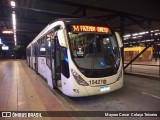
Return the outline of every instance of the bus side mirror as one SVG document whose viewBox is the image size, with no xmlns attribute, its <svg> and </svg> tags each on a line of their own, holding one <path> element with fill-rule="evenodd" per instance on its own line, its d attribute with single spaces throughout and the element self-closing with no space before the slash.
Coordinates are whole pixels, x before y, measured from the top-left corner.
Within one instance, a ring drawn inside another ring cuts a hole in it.
<svg viewBox="0 0 160 120">
<path fill-rule="evenodd" d="M 57 33 L 59 42 L 60 45 L 67 48 L 67 45 L 66 40 L 67 36 L 65 30 L 64 29 L 60 29 Z"/>
<path fill-rule="evenodd" d="M 119 47 L 123 47 L 122 39 L 121 38 L 118 32 L 115 32 L 116 37 L 118 42 Z"/>
</svg>

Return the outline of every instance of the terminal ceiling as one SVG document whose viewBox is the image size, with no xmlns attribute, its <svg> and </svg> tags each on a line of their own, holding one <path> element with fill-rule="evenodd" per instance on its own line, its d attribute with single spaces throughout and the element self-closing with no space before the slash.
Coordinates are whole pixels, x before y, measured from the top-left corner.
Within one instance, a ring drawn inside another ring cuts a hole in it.
<svg viewBox="0 0 160 120">
<path fill-rule="evenodd" d="M 15 0 L 16 6 L 14 9 L 16 14 L 17 24 L 17 43 L 25 46 L 29 44 L 40 31 L 49 23 L 58 18 L 71 18 L 75 17 L 86 18 L 96 19 L 107 23 L 115 30 L 119 32 L 123 31 L 124 35 L 129 34 L 146 31 L 160 29 L 160 8 L 157 0 L 153 0 L 149 1 L 145 0 L 122 0 L 117 2 L 117 0 L 76 0 L 78 1 L 72 0 Z M 7 35 L 1 33 L 5 29 L 12 29 L 12 20 L 11 16 L 13 8 L 11 8 L 10 3 L 11 0 L 0 0 L 0 36 L 3 43 L 10 46 L 14 46 L 14 42 L 13 35 Z"/>
</svg>

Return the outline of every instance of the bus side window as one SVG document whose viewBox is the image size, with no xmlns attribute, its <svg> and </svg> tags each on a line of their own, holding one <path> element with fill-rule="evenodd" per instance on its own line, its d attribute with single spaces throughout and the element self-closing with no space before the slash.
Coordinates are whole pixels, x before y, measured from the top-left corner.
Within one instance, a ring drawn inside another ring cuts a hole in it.
<svg viewBox="0 0 160 120">
<path fill-rule="evenodd" d="M 67 52 L 67 48 L 63 47 L 61 47 L 61 71 L 63 75 L 67 78 L 71 77 L 70 76 L 69 71 L 69 64 Z"/>
<path fill-rule="evenodd" d="M 40 44 L 41 42 L 40 46 L 39 51 L 40 49 L 40 55 L 39 53 L 40 57 L 45 57 L 46 53 L 45 42 L 44 38 L 42 38 Z"/>
<path fill-rule="evenodd" d="M 48 32 L 50 33 L 47 33 L 46 38 L 46 62 L 47 66 L 51 69 L 51 38 L 52 32 Z"/>
</svg>

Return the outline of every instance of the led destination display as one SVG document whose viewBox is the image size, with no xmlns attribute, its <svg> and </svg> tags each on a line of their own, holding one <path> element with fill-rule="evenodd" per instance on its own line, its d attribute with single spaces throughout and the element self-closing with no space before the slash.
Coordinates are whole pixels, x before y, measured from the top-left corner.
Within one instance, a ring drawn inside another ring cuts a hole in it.
<svg viewBox="0 0 160 120">
<path fill-rule="evenodd" d="M 108 33 L 110 31 L 109 28 L 105 27 L 98 26 L 94 26 L 82 25 L 72 25 L 71 28 L 73 32 L 95 32 Z"/>
</svg>

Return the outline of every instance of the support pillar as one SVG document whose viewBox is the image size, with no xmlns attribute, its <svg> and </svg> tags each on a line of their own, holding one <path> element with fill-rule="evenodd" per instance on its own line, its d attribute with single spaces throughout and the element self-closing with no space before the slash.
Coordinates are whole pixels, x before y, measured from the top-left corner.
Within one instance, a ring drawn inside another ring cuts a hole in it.
<svg viewBox="0 0 160 120">
<path fill-rule="evenodd" d="M 157 55 L 158 50 L 157 45 L 157 39 L 154 39 L 154 49 L 155 55 L 154 53 L 155 61 L 157 61 L 158 53 Z"/>
<path fill-rule="evenodd" d="M 123 44 L 124 42 L 124 38 L 123 40 L 124 32 L 124 16 L 121 16 L 120 19 L 120 34 L 122 41 Z M 122 59 L 123 69 L 124 67 L 124 44 L 122 48 L 121 49 L 121 53 Z"/>
<path fill-rule="evenodd" d="M 84 17 L 86 17 L 86 8 L 83 8 L 82 15 Z"/>
</svg>

